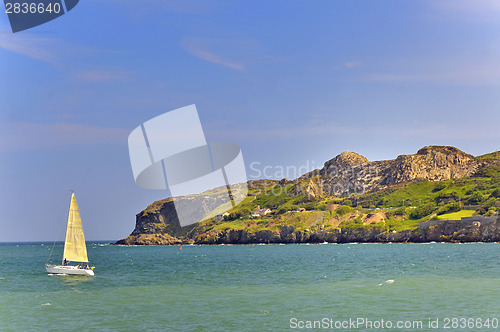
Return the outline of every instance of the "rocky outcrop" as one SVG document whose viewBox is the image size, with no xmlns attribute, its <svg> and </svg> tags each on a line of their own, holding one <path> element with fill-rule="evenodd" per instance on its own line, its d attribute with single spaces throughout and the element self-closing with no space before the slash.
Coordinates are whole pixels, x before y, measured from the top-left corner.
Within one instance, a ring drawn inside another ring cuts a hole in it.
<svg viewBox="0 0 500 332">
<path fill-rule="evenodd" d="M 422 179 L 434 181 L 439 181 L 459 178 L 472 175 L 478 170 L 478 163 L 474 157 L 465 153 L 454 147 L 435 146 L 421 148 L 415 155 L 405 155 L 397 157 L 384 174 L 384 178 L 382 182 L 385 184 L 393 184 L 401 182 L 406 182 L 417 179 Z"/>
<path fill-rule="evenodd" d="M 131 235 L 126 238 L 118 241 L 114 244 L 121 245 L 178 245 L 186 242 L 174 237 L 173 237 L 168 234 L 141 234 L 139 235 Z"/>
<path fill-rule="evenodd" d="M 181 228 L 175 209 L 173 199 L 169 198 L 163 200 L 157 201 L 147 207 L 147 208 L 136 215 L 136 225 L 134 230 L 131 234 L 131 236 L 136 236 L 144 234 L 167 233 L 174 236 L 180 232 Z"/>
<path fill-rule="evenodd" d="M 328 169 L 332 167 L 348 167 L 362 165 L 370 162 L 366 157 L 365 157 L 353 152 L 345 151 L 338 155 L 334 158 L 324 163 L 324 168 Z"/>
<path fill-rule="evenodd" d="M 439 181 L 459 178 L 472 175 L 482 166 L 474 157 L 454 147 L 442 146 L 429 146 L 421 149 L 414 155 L 402 155 L 393 160 L 389 160 L 369 162 L 366 158 L 358 154 L 346 151 L 326 162 L 321 170 L 311 172 L 305 175 L 300 179 L 316 179 L 316 187 L 321 188 L 320 194 L 325 195 L 343 197 L 354 193 L 359 195 L 368 192 L 384 189 L 388 186 L 420 179 L 424 180 Z M 299 183 L 302 192 L 307 193 L 307 188 L 311 187 L 311 183 Z M 318 196 L 318 190 L 314 190 L 315 195 Z"/>
<path fill-rule="evenodd" d="M 227 191 L 223 192 L 218 188 L 201 195 L 195 195 L 176 197 L 174 202 L 174 198 L 169 198 L 157 201 L 148 206 L 147 208 L 136 215 L 136 223 L 135 228 L 131 235 L 136 237 L 142 234 L 168 234 L 174 237 L 183 237 L 195 226 L 193 225 L 182 227 L 177 214 L 175 205 L 180 206 L 184 204 L 190 204 L 199 208 L 191 211 L 193 216 L 187 216 L 198 221 L 215 207 L 219 206 L 227 201 Z"/>
</svg>

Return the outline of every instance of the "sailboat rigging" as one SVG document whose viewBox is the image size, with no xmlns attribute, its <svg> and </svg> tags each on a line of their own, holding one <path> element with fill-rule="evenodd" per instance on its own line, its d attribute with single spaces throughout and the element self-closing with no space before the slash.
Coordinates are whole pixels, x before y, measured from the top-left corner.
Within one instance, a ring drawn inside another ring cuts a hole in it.
<svg viewBox="0 0 500 332">
<path fill-rule="evenodd" d="M 93 267 L 89 267 L 86 245 L 83 231 L 81 218 L 79 212 L 78 207 L 74 193 L 72 193 L 68 219 L 65 240 L 64 251 L 61 265 L 55 265 L 47 264 L 45 265 L 47 273 L 56 274 L 61 274 L 84 275 L 94 276 Z M 71 265 L 70 262 L 78 262 L 78 265 Z"/>
</svg>

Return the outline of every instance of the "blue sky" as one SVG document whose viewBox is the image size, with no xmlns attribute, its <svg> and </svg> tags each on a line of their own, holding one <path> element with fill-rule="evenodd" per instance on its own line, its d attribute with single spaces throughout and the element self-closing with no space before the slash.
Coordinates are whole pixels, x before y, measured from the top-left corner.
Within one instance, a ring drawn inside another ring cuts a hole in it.
<svg viewBox="0 0 500 332">
<path fill-rule="evenodd" d="M 71 189 L 75 189 L 88 240 L 121 239 L 133 231 L 136 214 L 152 202 L 163 197 L 165 192 L 138 188 L 134 183 L 127 148 L 127 135 L 145 121 L 170 110 L 196 103 L 208 141 L 226 141 L 240 144 L 247 165 L 256 161 L 262 166 L 303 166 L 318 167 L 344 150 L 356 151 L 371 160 L 391 159 L 401 154 L 410 154 L 427 145 L 453 145 L 475 156 L 499 150 L 500 96 L 500 2 L 494 0 L 372 1 L 229 1 L 85 0 L 67 14 L 47 24 L 14 34 L 10 31 L 7 16 L 0 13 L 0 226 L 0 241 L 52 240 L 63 237 Z M 247 169 L 250 179 L 257 173 Z"/>
</svg>

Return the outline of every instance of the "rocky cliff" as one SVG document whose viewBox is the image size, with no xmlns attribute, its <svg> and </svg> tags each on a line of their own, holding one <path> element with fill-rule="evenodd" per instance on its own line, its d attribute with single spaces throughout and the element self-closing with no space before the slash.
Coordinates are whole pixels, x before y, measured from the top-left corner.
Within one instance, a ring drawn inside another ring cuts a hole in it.
<svg viewBox="0 0 500 332">
<path fill-rule="evenodd" d="M 476 158 L 453 147 L 441 146 L 431 146 L 420 149 L 415 155 L 399 155 L 396 159 L 370 162 L 367 158 L 355 153 L 346 151 L 325 163 L 323 168 L 306 174 L 293 181 L 258 180 L 249 182 L 249 187 L 262 192 L 262 188 L 269 188 L 275 185 L 282 186 L 296 186 L 290 193 L 300 194 L 313 200 L 323 199 L 327 197 L 345 197 L 354 193 L 360 195 L 370 192 L 378 191 L 394 185 L 413 181 L 418 179 L 436 181 L 455 179 L 473 175 L 478 171 L 494 163 L 500 164 L 498 158 Z M 309 232 L 299 231 L 289 224 L 281 226 L 279 231 L 265 230 L 254 232 L 243 229 L 232 229 L 215 231 L 210 227 L 195 225 L 180 227 L 172 198 L 155 202 L 136 215 L 136 227 L 129 237 L 117 243 L 122 244 L 137 244 L 141 245 L 156 244 L 201 243 L 273 243 L 277 242 L 292 243 L 315 242 L 404 242 L 455 241 L 460 234 L 464 241 L 488 239 L 498 242 L 498 226 L 482 226 L 478 229 L 470 228 L 459 234 L 458 226 L 449 226 L 450 230 L 440 226 L 427 230 L 417 230 L 391 233 L 380 230 L 376 227 L 365 229 L 336 229 L 323 232 Z M 211 194 L 199 196 L 204 199 L 217 201 L 220 197 L 215 189 Z M 487 237 L 492 232 L 497 235 Z M 201 210 L 205 204 L 199 204 Z"/>
<path fill-rule="evenodd" d="M 470 225 L 455 221 L 447 221 L 425 229 L 408 230 L 398 232 L 394 231 L 388 232 L 376 227 L 369 228 L 341 229 L 336 229 L 324 231 L 307 232 L 295 230 L 294 226 L 282 226 L 278 231 L 264 230 L 253 232 L 245 230 L 236 230 L 210 231 L 196 235 L 195 237 L 182 240 L 168 236 L 160 235 L 131 235 L 126 239 L 118 241 L 117 244 L 130 245 L 171 245 L 187 243 L 202 244 L 228 244 L 289 243 L 350 243 L 354 242 L 369 243 L 402 243 L 447 242 L 500 242 L 500 218 L 495 221 L 484 225 Z"/>
<path fill-rule="evenodd" d="M 315 190 L 315 195 L 321 194 L 333 196 L 347 196 L 353 193 L 359 194 L 384 189 L 388 186 L 418 179 L 436 181 L 454 179 L 472 175 L 477 171 L 481 164 L 474 156 L 467 154 L 456 148 L 445 146 L 429 146 L 421 149 L 414 155 L 402 155 L 393 160 L 389 160 L 369 162 L 366 158 L 358 154 L 346 151 L 326 162 L 321 170 L 314 171 L 304 175 L 302 179 L 310 179 L 306 186 L 311 186 L 311 182 L 316 184 L 316 187 L 322 190 Z M 307 193 L 307 187 L 302 186 L 303 191 Z"/>
<path fill-rule="evenodd" d="M 282 226 L 279 231 L 261 231 L 254 233 L 243 230 L 233 230 L 218 232 L 211 232 L 199 235 L 194 239 L 194 243 L 199 244 L 245 244 L 268 243 L 345 243 L 360 242 L 364 243 L 411 242 L 415 243 L 430 242 L 491 242 L 500 241 L 500 220 L 486 225 L 480 225 L 474 226 L 462 224 L 461 222 L 444 222 L 435 226 L 425 229 L 421 229 L 398 232 L 387 232 L 377 228 L 337 229 L 328 231 L 308 232 L 296 231 L 293 226 Z"/>
</svg>

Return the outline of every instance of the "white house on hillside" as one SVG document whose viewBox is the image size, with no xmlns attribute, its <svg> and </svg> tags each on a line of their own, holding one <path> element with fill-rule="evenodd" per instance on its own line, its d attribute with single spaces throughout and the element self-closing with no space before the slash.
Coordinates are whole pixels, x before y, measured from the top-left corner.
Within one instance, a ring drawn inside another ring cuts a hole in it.
<svg viewBox="0 0 500 332">
<path fill-rule="evenodd" d="M 262 216 L 272 212 L 271 209 L 267 208 L 265 208 L 261 209 L 259 205 L 258 208 L 256 210 L 252 211 L 251 212 L 251 216 L 254 217 Z"/>
<path fill-rule="evenodd" d="M 228 214 L 230 213 L 226 212 L 222 214 L 217 214 L 215 217 L 215 221 L 217 222 L 222 221 L 224 217 L 230 215 Z"/>
</svg>

